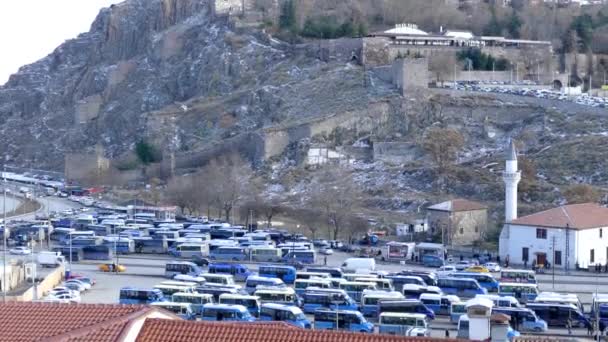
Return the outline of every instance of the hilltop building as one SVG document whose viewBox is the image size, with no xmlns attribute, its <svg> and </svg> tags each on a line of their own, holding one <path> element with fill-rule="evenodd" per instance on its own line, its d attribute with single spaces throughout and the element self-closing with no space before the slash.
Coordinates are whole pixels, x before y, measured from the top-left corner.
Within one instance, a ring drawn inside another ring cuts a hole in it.
<svg viewBox="0 0 608 342">
<path fill-rule="evenodd" d="M 432 232 L 436 234 L 440 233 L 442 237 L 442 243 L 447 246 L 470 246 L 476 241 L 481 240 L 487 228 L 487 207 L 480 203 L 463 199 L 454 199 L 431 206 L 427 208 L 427 220 Z"/>
</svg>

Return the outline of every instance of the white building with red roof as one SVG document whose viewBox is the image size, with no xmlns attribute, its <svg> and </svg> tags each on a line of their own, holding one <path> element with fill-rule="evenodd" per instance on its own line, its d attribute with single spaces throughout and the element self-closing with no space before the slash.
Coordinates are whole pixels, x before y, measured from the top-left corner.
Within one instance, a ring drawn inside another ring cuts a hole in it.
<svg viewBox="0 0 608 342">
<path fill-rule="evenodd" d="M 567 267 L 573 270 L 578 262 L 580 267 L 584 268 L 597 264 L 605 265 L 608 261 L 608 209 L 595 203 L 583 203 L 562 206 L 515 219 L 504 224 L 500 237 L 499 253 L 503 261 L 508 257 L 511 264 L 523 264 L 526 260 L 528 265 L 549 263 L 559 268 Z"/>
</svg>

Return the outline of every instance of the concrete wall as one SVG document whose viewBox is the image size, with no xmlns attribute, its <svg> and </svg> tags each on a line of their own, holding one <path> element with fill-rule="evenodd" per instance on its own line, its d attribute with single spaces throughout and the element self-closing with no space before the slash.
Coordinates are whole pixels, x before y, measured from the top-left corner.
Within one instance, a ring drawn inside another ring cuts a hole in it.
<svg viewBox="0 0 608 342">
<path fill-rule="evenodd" d="M 65 164 L 64 164 L 66 180 L 73 180 L 80 181 L 90 179 L 97 173 L 101 174 L 109 169 L 111 161 L 103 156 L 103 150 L 99 149 L 94 153 L 67 153 L 65 156 Z"/>
<path fill-rule="evenodd" d="M 311 46 L 312 51 L 316 51 L 316 57 L 324 61 L 336 60 L 345 62 L 354 61 L 358 63 L 361 59 L 363 41 L 359 38 L 339 38 L 341 39 L 320 40 Z"/>
<path fill-rule="evenodd" d="M 367 37 L 362 39 L 362 56 L 361 60 L 364 65 L 373 67 L 375 66 L 390 65 L 393 59 L 389 59 L 389 51 L 390 41 L 388 38 L 380 37 Z"/>
<path fill-rule="evenodd" d="M 493 81 L 510 82 L 511 80 L 515 81 L 515 74 L 510 71 L 494 71 L 496 72 L 488 71 L 461 71 L 456 74 L 456 81 L 482 81 L 486 82 L 489 81 Z"/>
<path fill-rule="evenodd" d="M 98 117 L 99 112 L 102 104 L 102 95 L 96 94 L 85 98 L 79 101 L 75 105 L 75 122 L 78 124 L 85 124 Z"/>
<path fill-rule="evenodd" d="M 46 293 L 55 287 L 62 282 L 65 272 L 64 266 L 60 264 L 60 266 L 46 276 L 43 281 L 37 284 L 37 299 L 40 299 L 44 297 Z M 13 296 L 9 297 L 11 301 L 32 301 L 34 298 L 34 287 L 30 287 L 22 294 L 17 296 Z"/>
<path fill-rule="evenodd" d="M 411 162 L 419 160 L 425 156 L 415 143 L 405 142 L 374 142 L 373 147 L 373 156 L 374 160 L 378 160 L 394 164 L 399 164 Z"/>
<path fill-rule="evenodd" d="M 238 15 L 243 13 L 244 9 L 243 4 L 243 0 L 214 0 L 214 6 L 213 13 L 216 15 Z"/>
<path fill-rule="evenodd" d="M 428 58 L 399 58 L 394 60 L 392 65 L 393 83 L 397 88 L 401 90 L 402 95 L 420 89 L 428 88 L 429 79 L 428 66 Z"/>
<path fill-rule="evenodd" d="M 487 209 L 456 212 L 451 213 L 446 211 L 430 210 L 427 213 L 427 217 L 431 230 L 440 235 L 443 230 L 444 233 L 444 242 L 449 245 L 460 246 L 470 246 L 477 240 L 482 239 L 487 228 Z"/>
</svg>

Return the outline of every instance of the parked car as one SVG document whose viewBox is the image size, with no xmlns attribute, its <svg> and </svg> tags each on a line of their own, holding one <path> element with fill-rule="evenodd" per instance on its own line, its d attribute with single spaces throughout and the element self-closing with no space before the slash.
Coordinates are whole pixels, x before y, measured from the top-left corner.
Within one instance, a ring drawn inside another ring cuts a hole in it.
<svg viewBox="0 0 608 342">
<path fill-rule="evenodd" d="M 458 271 L 461 271 L 466 269 L 472 266 L 472 264 L 468 261 L 464 260 L 456 263 L 455 266 Z"/>
<path fill-rule="evenodd" d="M 78 295 L 76 295 L 68 293 L 60 293 L 62 294 L 53 295 L 49 295 L 44 299 L 47 301 L 65 303 L 80 303 L 82 298 Z"/>
<path fill-rule="evenodd" d="M 26 247 L 14 247 L 9 250 L 9 253 L 13 255 L 30 255 L 32 252 L 30 248 Z"/>
<path fill-rule="evenodd" d="M 80 285 L 84 287 L 84 290 L 88 290 L 91 288 L 91 284 L 86 282 L 79 279 L 72 279 L 65 281 L 64 284 L 73 283 Z"/>
<path fill-rule="evenodd" d="M 484 266 L 485 267 L 491 272 L 500 272 L 501 270 L 500 264 L 492 262 L 487 262 L 489 263 L 485 263 Z"/>
<path fill-rule="evenodd" d="M 319 249 L 319 253 L 325 255 L 332 255 L 333 253 L 333 249 L 328 247 L 322 247 Z"/>
<path fill-rule="evenodd" d="M 476 266 L 471 266 L 465 269 L 466 272 L 487 273 L 491 272 L 484 266 L 475 265 Z"/>
<path fill-rule="evenodd" d="M 439 276 L 448 276 L 453 273 L 458 271 L 457 270 L 455 266 L 456 265 L 445 265 L 440 267 L 434 272 Z"/>
<path fill-rule="evenodd" d="M 78 282 L 72 282 L 68 281 L 63 283 L 63 287 L 65 287 L 71 290 L 75 291 L 82 292 L 86 290 L 86 288 L 82 283 Z"/>
<path fill-rule="evenodd" d="M 194 255 L 192 261 L 193 262 L 197 265 L 201 267 L 206 267 L 208 266 L 210 262 L 209 259 L 196 255 Z"/>
<path fill-rule="evenodd" d="M 47 295 L 57 295 L 59 294 L 66 293 L 75 295 L 79 295 L 79 291 L 76 291 L 63 286 L 59 286 L 54 288 L 47 293 Z"/>
<path fill-rule="evenodd" d="M 99 265 L 99 270 L 103 272 L 124 272 L 126 271 L 126 267 L 122 265 L 111 263 L 109 264 L 103 264 Z"/>
</svg>

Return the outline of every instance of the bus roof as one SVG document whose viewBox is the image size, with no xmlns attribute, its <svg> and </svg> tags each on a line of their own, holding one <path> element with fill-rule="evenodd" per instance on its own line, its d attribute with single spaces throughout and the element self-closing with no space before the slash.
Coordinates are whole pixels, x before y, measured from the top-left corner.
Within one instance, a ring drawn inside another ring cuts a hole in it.
<svg viewBox="0 0 608 342">
<path fill-rule="evenodd" d="M 374 282 L 353 281 L 345 281 L 340 284 L 341 285 L 365 285 L 376 286 L 376 283 Z"/>
<path fill-rule="evenodd" d="M 152 306 L 157 306 L 161 307 L 174 306 L 187 307 L 191 307 L 191 303 L 177 302 L 164 301 L 161 301 L 157 302 L 153 302 L 149 304 Z"/>
<path fill-rule="evenodd" d="M 192 297 L 207 298 L 212 298 L 213 296 L 212 294 L 193 292 L 178 292 L 171 295 L 174 296 Z"/>
<path fill-rule="evenodd" d="M 273 277 L 268 277 L 253 275 L 251 275 L 247 277 L 246 282 L 250 280 L 257 281 L 271 281 L 276 284 L 284 284 L 284 283 L 281 279 Z"/>
<path fill-rule="evenodd" d="M 272 293 L 291 294 L 295 294 L 295 290 L 293 288 L 289 287 L 282 287 L 284 288 L 277 287 L 263 286 L 259 286 L 257 287 L 256 288 L 255 293 Z"/>
<path fill-rule="evenodd" d="M 323 312 L 330 313 L 335 315 L 336 313 L 341 314 L 348 314 L 352 315 L 361 316 L 362 315 L 360 311 L 354 310 L 337 310 L 323 309 L 319 309 L 315 311 L 315 313 L 319 312 Z"/>
<path fill-rule="evenodd" d="M 343 289 L 324 288 L 314 287 L 307 287 L 305 290 L 306 293 L 338 293 L 346 295 L 347 294 L 345 290 Z"/>
<path fill-rule="evenodd" d="M 188 261 L 172 260 L 174 261 L 168 261 L 167 264 L 177 264 L 192 265 L 196 266 L 197 265 L 192 262 Z"/>
<path fill-rule="evenodd" d="M 166 280 L 168 281 L 163 281 L 159 284 L 166 285 L 172 285 L 188 287 L 196 286 L 199 284 L 195 282 L 180 281 L 176 280 Z"/>
<path fill-rule="evenodd" d="M 404 297 L 402 293 L 394 291 L 384 291 L 376 290 L 364 289 L 363 292 L 362 297 L 370 298 L 368 297 L 377 298 L 393 298 L 404 299 Z"/>
<path fill-rule="evenodd" d="M 223 293 L 225 294 L 221 294 L 219 297 L 220 300 L 224 298 L 235 299 L 244 299 L 259 300 L 259 296 L 251 295 L 237 294 L 227 293 Z"/>
<path fill-rule="evenodd" d="M 272 303 L 266 303 L 261 305 L 262 309 L 264 308 L 268 308 L 278 310 L 288 311 L 294 314 L 298 314 L 302 313 L 302 312 L 300 308 L 289 305 L 280 304 Z"/>
<path fill-rule="evenodd" d="M 426 315 L 425 314 L 415 313 L 407 313 L 387 312 L 382 312 L 379 317 L 390 317 L 407 318 L 426 319 Z"/>
<path fill-rule="evenodd" d="M 424 299 L 435 300 L 441 300 L 442 296 L 438 294 L 432 293 L 422 293 L 419 298 L 420 300 Z"/>
<path fill-rule="evenodd" d="M 513 286 L 526 287 L 530 287 L 537 288 L 538 286 L 537 284 L 533 283 L 526 283 L 508 282 L 500 282 L 499 285 L 499 287 L 506 286 Z"/>
<path fill-rule="evenodd" d="M 536 273 L 532 270 L 520 269 L 503 269 L 502 268 L 501 273 L 515 272 L 522 273 L 534 274 Z"/>
<path fill-rule="evenodd" d="M 203 305 L 203 309 L 211 309 L 232 310 L 236 310 L 242 312 L 248 311 L 246 307 L 242 305 L 228 304 L 219 304 L 209 303 Z"/>
</svg>

